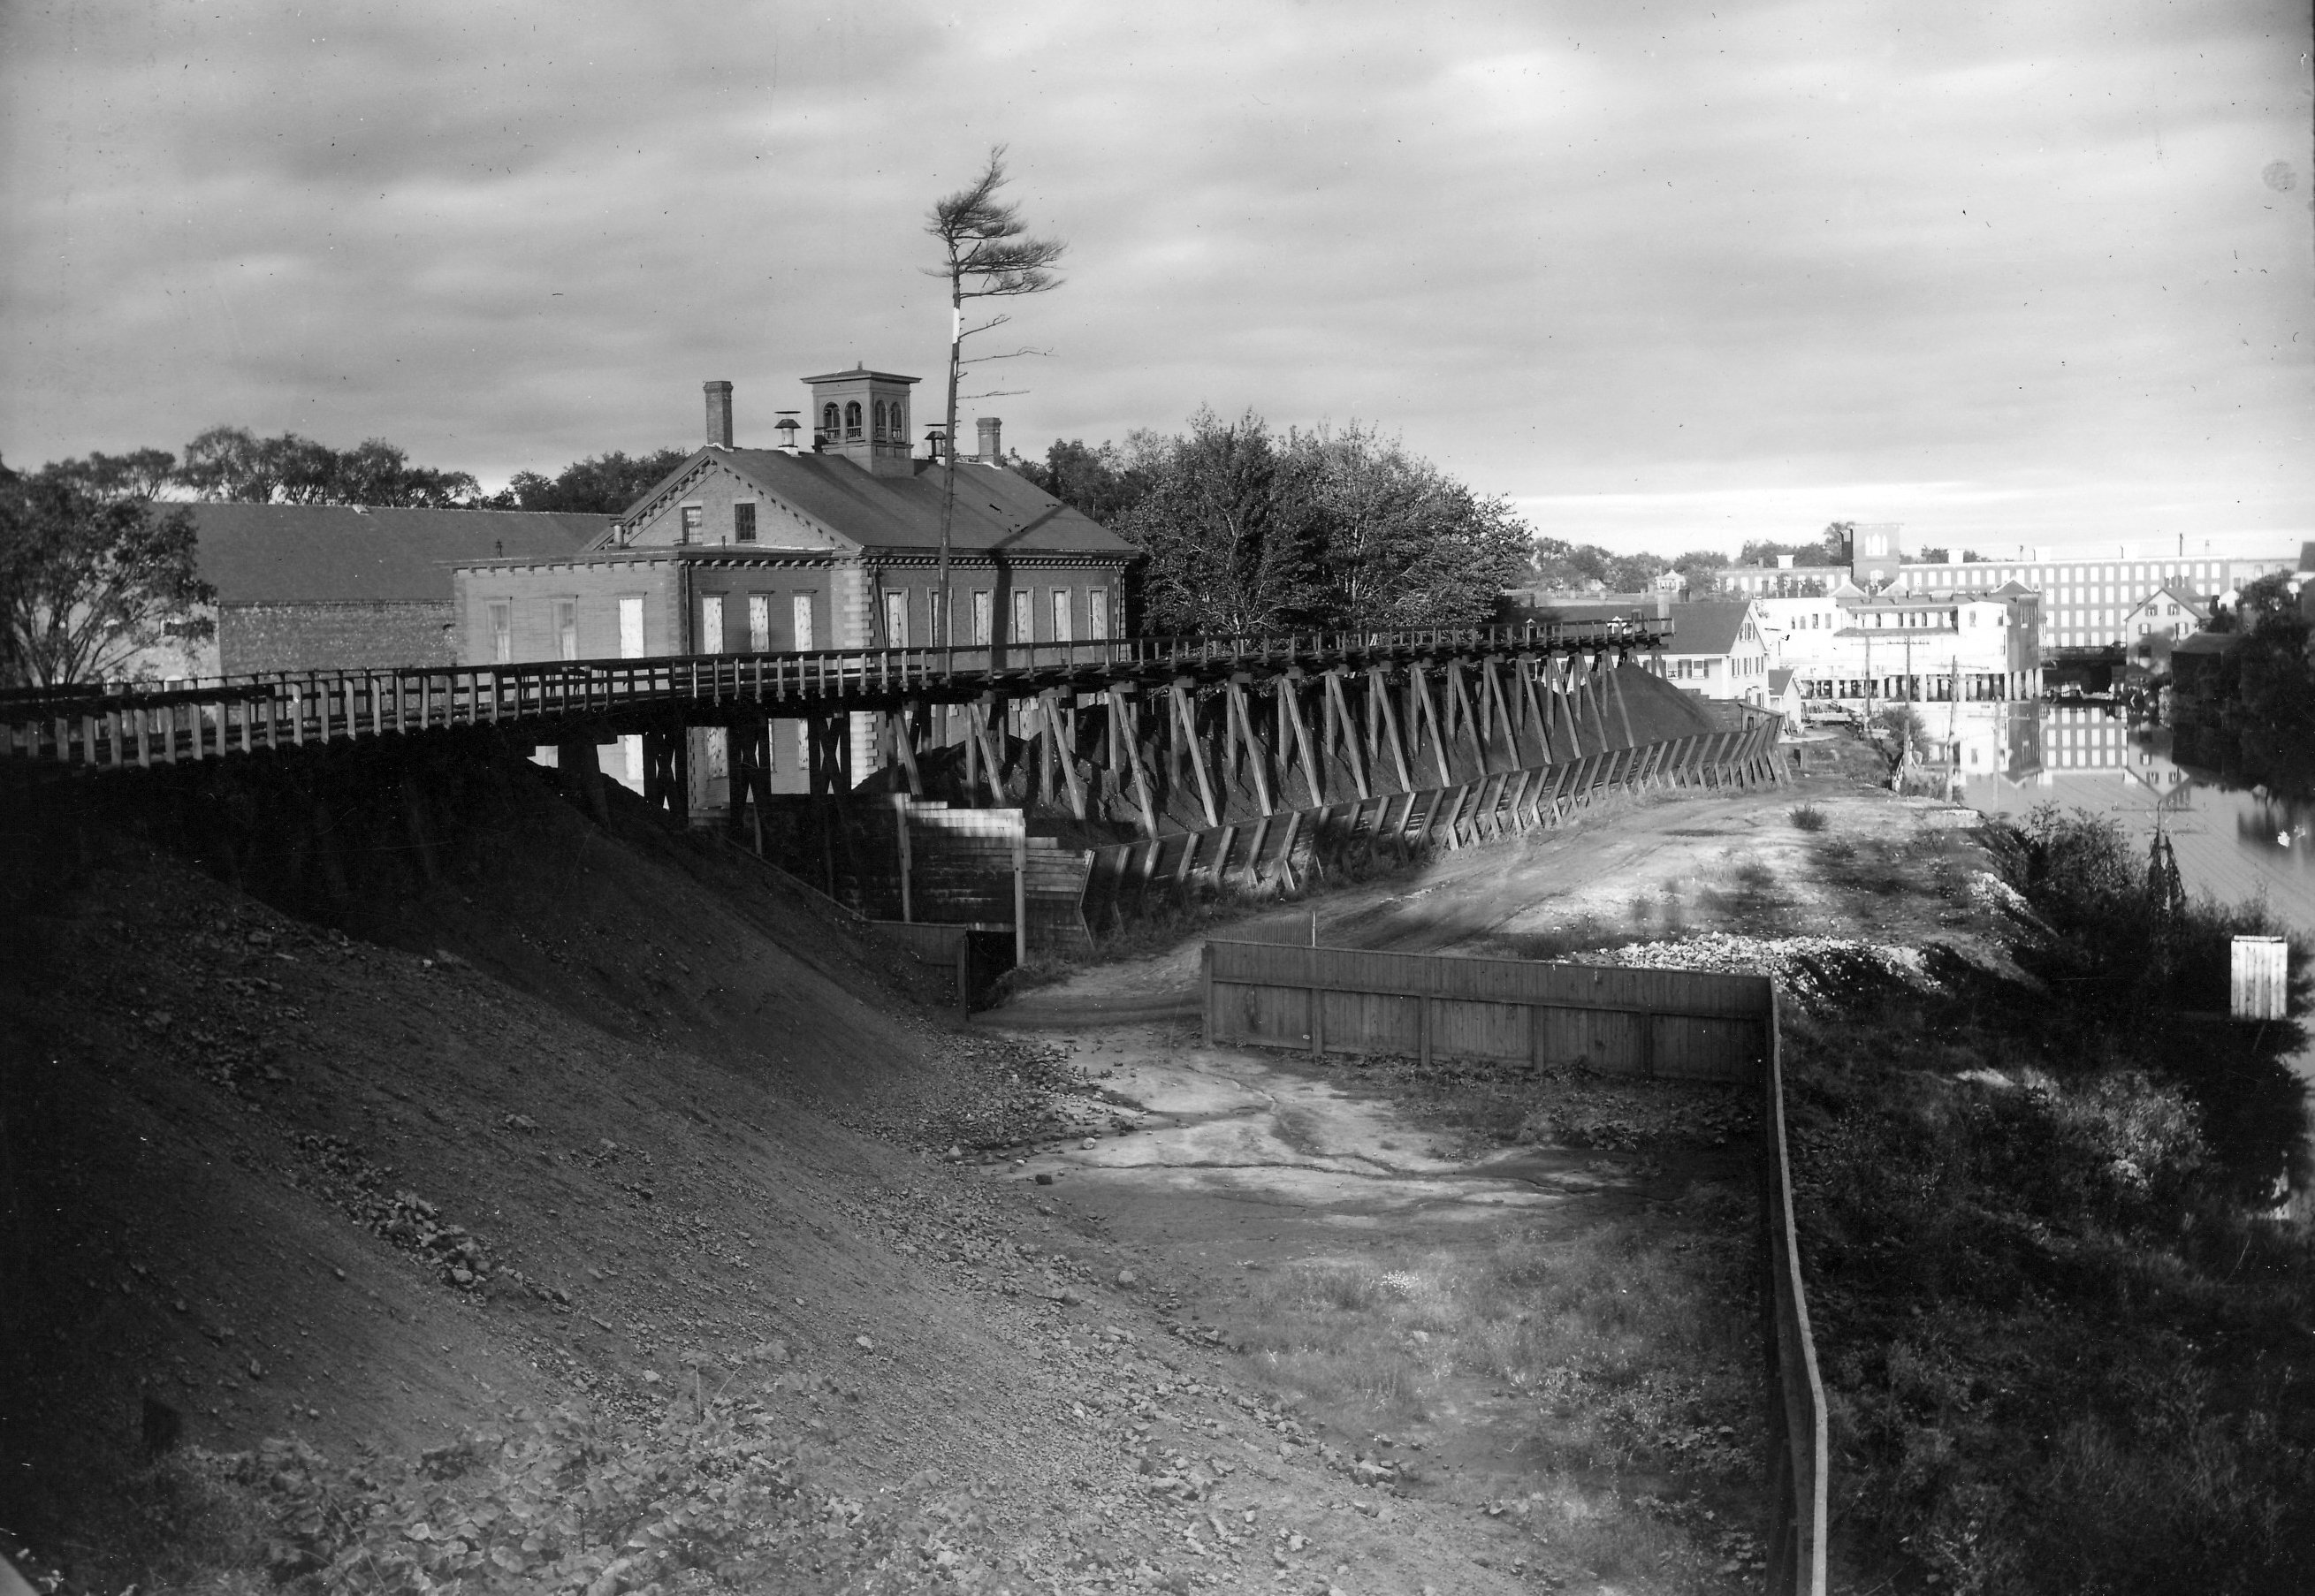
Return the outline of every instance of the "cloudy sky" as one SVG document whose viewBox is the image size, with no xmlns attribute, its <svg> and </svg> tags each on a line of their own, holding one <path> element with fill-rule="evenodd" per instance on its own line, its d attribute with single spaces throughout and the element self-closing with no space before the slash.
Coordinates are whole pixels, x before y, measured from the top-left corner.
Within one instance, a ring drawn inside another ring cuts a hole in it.
<svg viewBox="0 0 2315 1596">
<path fill-rule="evenodd" d="M 0 455 L 13 464 L 183 440 L 220 421 L 348 444 L 375 435 L 491 482 L 603 450 L 696 441 L 703 379 L 734 380 L 741 443 L 766 444 L 801 375 L 860 362 L 922 376 L 934 413 L 947 320 L 922 213 L 1004 142 L 1024 215 L 1071 244 L 1067 286 L 1017 306 L 1016 342 L 1051 352 L 1000 368 L 1007 442 L 1025 451 L 1252 408 L 1279 425 L 1371 421 L 1556 535 L 1662 551 L 1814 534 L 1831 518 L 1903 520 L 1914 542 L 2268 548 L 2315 535 L 2315 244 L 2311 244 L 2309 26 L 2304 3 L 1643 4 L 1571 0 L 1451 9 L 1360 1 L 1146 5 L 447 4 L 1 4 Z"/>
</svg>

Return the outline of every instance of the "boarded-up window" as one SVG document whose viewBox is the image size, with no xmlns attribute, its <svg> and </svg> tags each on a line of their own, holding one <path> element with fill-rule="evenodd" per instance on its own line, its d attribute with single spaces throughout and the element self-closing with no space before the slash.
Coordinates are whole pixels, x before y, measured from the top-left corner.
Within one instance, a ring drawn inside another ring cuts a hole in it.
<svg viewBox="0 0 2315 1596">
<path fill-rule="evenodd" d="M 492 659 L 493 662 L 502 663 L 510 662 L 512 651 L 511 630 L 511 601 L 492 601 L 488 607 L 489 620 L 492 641 Z"/>
<path fill-rule="evenodd" d="M 971 643 L 976 646 L 986 646 L 992 642 L 994 594 L 989 590 L 975 590 L 971 596 Z"/>
<path fill-rule="evenodd" d="M 770 649 L 769 597 L 762 595 L 750 595 L 748 599 L 749 649 L 753 652 L 762 652 Z"/>
<path fill-rule="evenodd" d="M 1051 597 L 1053 640 L 1059 642 L 1070 640 L 1074 635 L 1071 609 L 1071 595 L 1067 589 L 1051 590 Z"/>
<path fill-rule="evenodd" d="M 619 629 L 619 656 L 624 659 L 642 658 L 644 654 L 643 600 L 640 598 L 623 598 L 618 600 Z"/>
<path fill-rule="evenodd" d="M 1017 643 L 1028 643 L 1033 642 L 1033 606 L 1032 594 L 1026 590 L 1016 590 L 1012 596 L 1013 614 L 1009 641 Z"/>
<path fill-rule="evenodd" d="M 1095 639 L 1103 640 L 1111 636 L 1110 627 L 1109 592 L 1105 588 L 1095 587 L 1089 590 L 1089 635 Z"/>
<path fill-rule="evenodd" d="M 697 652 L 705 653 L 720 653 L 724 652 L 724 600 L 721 595 L 710 595 L 702 598 L 700 634 L 697 643 Z"/>
<path fill-rule="evenodd" d="M 884 646 L 891 648 L 901 648 L 909 646 L 908 597 L 904 591 L 887 591 L 884 597 Z"/>
<path fill-rule="evenodd" d="M 563 598 L 554 601 L 554 607 L 559 658 L 565 661 L 575 661 L 580 657 L 575 599 Z"/>
<path fill-rule="evenodd" d="M 793 599 L 794 649 L 800 651 L 810 651 L 815 649 L 812 596 L 799 593 Z"/>
</svg>

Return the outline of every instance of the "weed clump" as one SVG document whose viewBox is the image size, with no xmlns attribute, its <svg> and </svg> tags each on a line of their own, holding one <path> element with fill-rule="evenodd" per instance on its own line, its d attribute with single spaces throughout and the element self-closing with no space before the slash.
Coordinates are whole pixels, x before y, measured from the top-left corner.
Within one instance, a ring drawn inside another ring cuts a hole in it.
<svg viewBox="0 0 2315 1596">
<path fill-rule="evenodd" d="M 1796 829 L 1812 833 L 1823 831 L 1828 824 L 1828 819 L 1824 812 L 1814 803 L 1805 802 L 1794 806 L 1790 812 L 1790 818 Z"/>
</svg>

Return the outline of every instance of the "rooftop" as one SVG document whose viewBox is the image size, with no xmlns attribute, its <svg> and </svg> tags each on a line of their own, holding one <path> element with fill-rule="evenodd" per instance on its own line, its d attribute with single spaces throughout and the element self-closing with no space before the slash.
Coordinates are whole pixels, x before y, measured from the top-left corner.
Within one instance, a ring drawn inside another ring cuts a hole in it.
<svg viewBox="0 0 2315 1596">
<path fill-rule="evenodd" d="M 909 475 L 878 475 L 840 455 L 767 449 L 704 448 L 628 511 L 630 519 L 673 492 L 704 457 L 721 463 L 771 496 L 870 552 L 930 552 L 938 550 L 943 508 L 943 469 L 939 461 L 915 459 Z M 1138 553 L 1134 546 L 1007 469 L 972 461 L 959 460 L 950 547 L 964 554 L 1061 554 L 1128 560 Z M 607 530 L 596 547 L 611 542 Z"/>
<path fill-rule="evenodd" d="M 453 597 L 453 565 L 496 557 L 528 559 L 566 557 L 606 534 L 612 522 L 608 516 L 573 513 L 277 505 L 203 501 L 191 504 L 197 530 L 197 563 L 201 575 L 217 587 L 222 603 L 449 602 Z"/>
</svg>

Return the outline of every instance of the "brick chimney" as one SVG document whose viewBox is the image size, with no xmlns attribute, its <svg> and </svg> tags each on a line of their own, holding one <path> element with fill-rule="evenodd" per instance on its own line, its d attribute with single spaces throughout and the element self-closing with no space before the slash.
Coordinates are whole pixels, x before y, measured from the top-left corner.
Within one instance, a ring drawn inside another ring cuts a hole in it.
<svg viewBox="0 0 2315 1596">
<path fill-rule="evenodd" d="M 978 459 L 983 463 L 993 465 L 1002 465 L 1001 419 L 983 417 L 976 420 L 979 442 Z"/>
<path fill-rule="evenodd" d="M 729 449 L 732 448 L 732 383 L 729 381 L 710 381 L 704 384 L 705 401 L 705 443 L 710 447 Z"/>
</svg>

